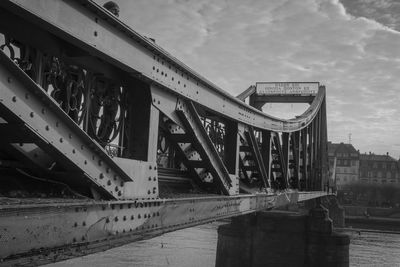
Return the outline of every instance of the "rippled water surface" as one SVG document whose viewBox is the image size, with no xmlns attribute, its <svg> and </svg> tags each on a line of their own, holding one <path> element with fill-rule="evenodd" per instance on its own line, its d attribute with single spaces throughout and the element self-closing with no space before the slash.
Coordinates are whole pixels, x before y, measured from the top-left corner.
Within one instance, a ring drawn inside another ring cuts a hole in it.
<svg viewBox="0 0 400 267">
<path fill-rule="evenodd" d="M 360 236 L 356 231 L 351 233 L 347 233 L 351 235 L 350 252 L 350 260 L 351 266 L 400 266 L 400 234 L 371 233 L 361 232 Z"/>
<path fill-rule="evenodd" d="M 65 266 L 97 266 L 101 267 L 116 266 L 169 266 L 180 267 L 215 266 L 217 238 L 217 227 L 223 223 L 216 222 L 214 223 L 190 228 L 166 234 L 162 236 L 155 238 L 130 244 L 104 252 L 49 265 L 58 267 Z M 360 236 L 357 232 L 347 232 L 351 236 L 350 257 L 351 266 L 400 266 L 400 234 L 393 234 L 371 233 L 361 232 Z"/>
</svg>

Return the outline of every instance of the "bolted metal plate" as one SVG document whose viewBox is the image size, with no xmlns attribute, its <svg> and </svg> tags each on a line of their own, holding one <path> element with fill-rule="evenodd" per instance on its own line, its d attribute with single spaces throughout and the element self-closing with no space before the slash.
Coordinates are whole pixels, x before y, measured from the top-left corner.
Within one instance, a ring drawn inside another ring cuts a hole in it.
<svg viewBox="0 0 400 267">
<path fill-rule="evenodd" d="M 168 232 L 210 222 L 216 220 L 264 210 L 326 195 L 325 192 L 306 193 L 294 191 L 271 195 L 262 194 L 252 195 L 226 196 L 134 201 L 82 202 L 16 205 L 0 206 L 0 265 L 20 264 L 26 262 L 37 264 L 88 254 L 145 238 L 150 238 Z"/>
</svg>

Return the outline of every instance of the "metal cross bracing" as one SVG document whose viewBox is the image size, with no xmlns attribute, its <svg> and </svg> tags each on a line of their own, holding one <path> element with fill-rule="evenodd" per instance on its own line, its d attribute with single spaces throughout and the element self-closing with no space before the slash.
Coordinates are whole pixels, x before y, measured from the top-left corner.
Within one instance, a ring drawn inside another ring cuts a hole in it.
<svg viewBox="0 0 400 267">
<path fill-rule="evenodd" d="M 320 86 L 317 94 L 309 99 L 310 107 L 301 115 L 289 120 L 272 117 L 259 110 L 265 98 L 249 101 L 255 108 L 244 103 L 247 98 L 256 99 L 253 85 L 236 99 L 187 67 L 149 39 L 138 34 L 92 1 L 13 0 L 0 2 L 0 257 L 6 263 L 34 260 L 39 263 L 77 256 L 76 248 L 85 254 L 140 239 L 222 218 L 231 217 L 321 196 L 327 184 L 327 147 L 325 87 Z"/>
</svg>

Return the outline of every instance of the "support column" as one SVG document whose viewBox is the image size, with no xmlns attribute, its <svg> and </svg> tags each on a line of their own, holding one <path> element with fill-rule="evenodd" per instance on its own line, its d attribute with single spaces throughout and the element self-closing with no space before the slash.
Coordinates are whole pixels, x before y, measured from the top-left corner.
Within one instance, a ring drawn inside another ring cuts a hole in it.
<svg viewBox="0 0 400 267">
<path fill-rule="evenodd" d="M 307 234 L 308 238 L 307 242 L 306 259 L 305 266 L 316 267 L 322 266 L 331 267 L 345 267 L 349 266 L 349 248 L 350 240 L 349 236 L 341 233 L 333 232 L 333 224 L 331 218 L 330 220 L 328 210 L 321 205 L 311 210 L 307 220 Z"/>
<path fill-rule="evenodd" d="M 334 196 L 327 196 L 317 199 L 313 199 L 302 202 L 302 209 L 305 210 L 309 210 L 315 208 L 320 204 L 329 211 L 329 217 L 332 221 L 334 227 L 338 227 L 341 228 L 345 227 L 345 211 L 343 207 L 339 205 L 337 198 Z"/>
<path fill-rule="evenodd" d="M 252 214 L 250 215 L 245 215 L 233 218 L 230 224 L 223 225 L 218 228 L 218 237 L 216 261 L 215 267 L 222 267 L 224 266 L 235 267 L 252 266 L 253 236 L 253 232 L 256 221 L 256 216 Z"/>
<path fill-rule="evenodd" d="M 349 266 L 349 236 L 333 232 L 332 223 L 328 216 L 328 210 L 321 206 L 318 206 L 311 210 L 309 214 L 283 211 L 273 211 L 259 212 L 256 216 L 252 215 L 245 215 L 233 220 L 231 224 L 220 226 L 218 233 L 218 239 L 216 263 L 216 267 L 237 266 L 259 267 L 264 266 L 333 266 Z"/>
</svg>

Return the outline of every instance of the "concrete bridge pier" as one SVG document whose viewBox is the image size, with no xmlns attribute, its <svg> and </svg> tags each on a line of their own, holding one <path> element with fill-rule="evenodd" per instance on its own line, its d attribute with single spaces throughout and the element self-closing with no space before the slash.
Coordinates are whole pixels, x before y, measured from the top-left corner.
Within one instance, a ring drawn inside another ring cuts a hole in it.
<svg viewBox="0 0 400 267">
<path fill-rule="evenodd" d="M 341 266 L 349 266 L 349 245 L 350 241 L 348 236 L 343 234 L 335 233 L 332 226 L 332 221 L 328 216 L 328 210 L 322 206 L 317 206 L 310 211 L 308 215 L 295 212 L 281 211 L 273 211 L 261 212 L 255 215 L 246 215 L 234 218 L 230 224 L 220 226 L 218 230 L 218 239 L 216 263 L 216 267 L 223 267 L 227 266 L 232 267 L 246 266 L 250 267 L 267 266 Z"/>
</svg>

